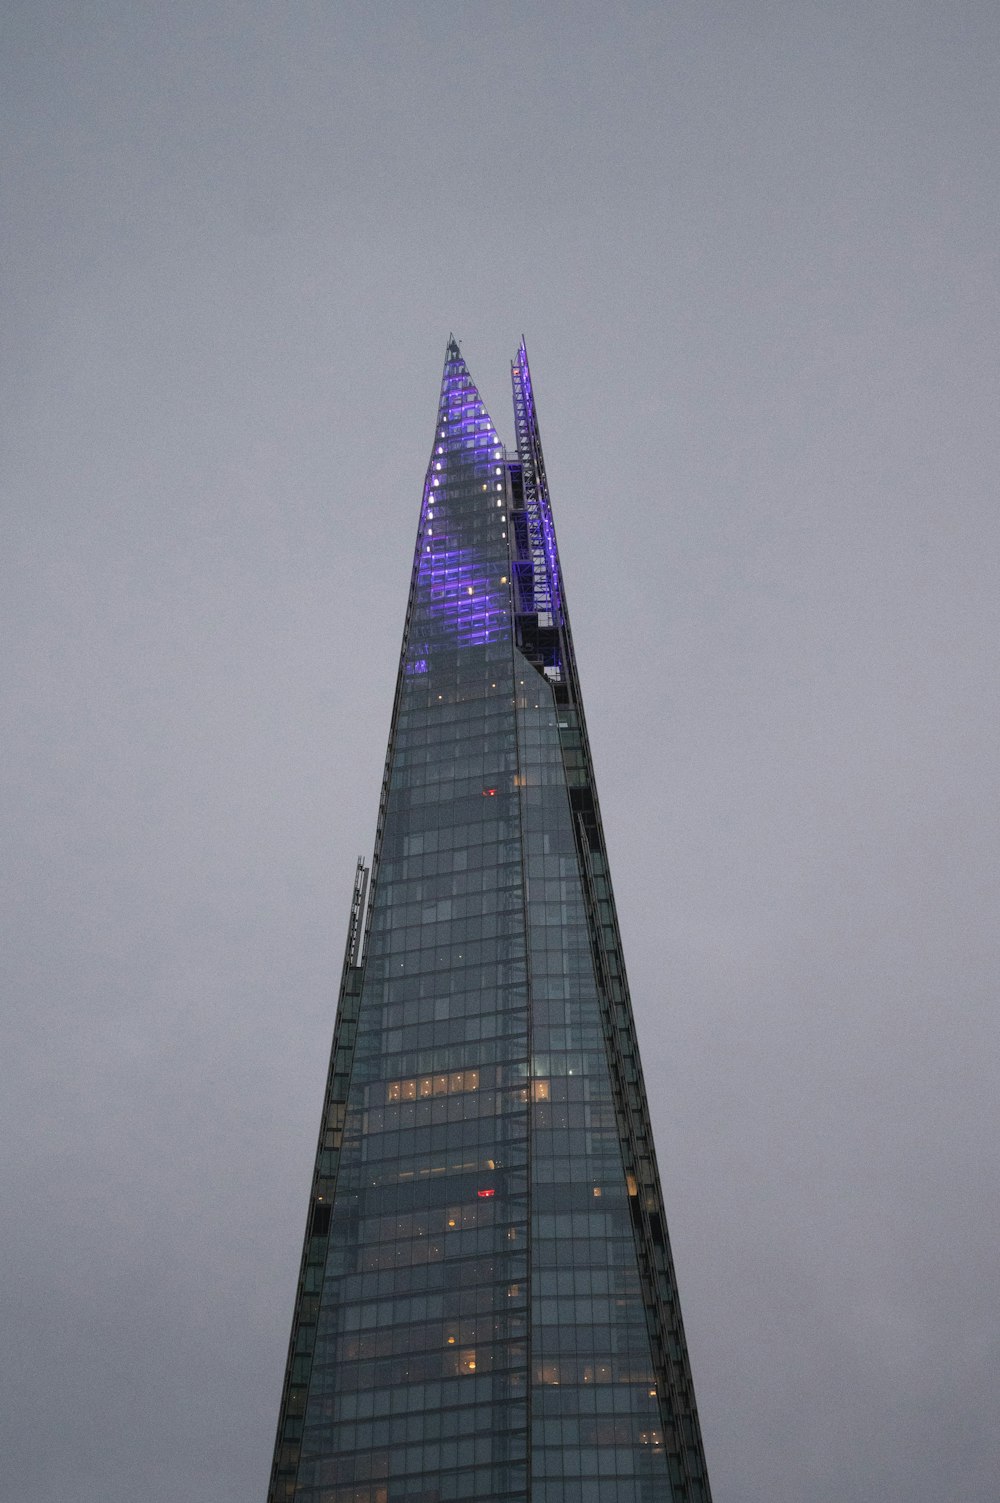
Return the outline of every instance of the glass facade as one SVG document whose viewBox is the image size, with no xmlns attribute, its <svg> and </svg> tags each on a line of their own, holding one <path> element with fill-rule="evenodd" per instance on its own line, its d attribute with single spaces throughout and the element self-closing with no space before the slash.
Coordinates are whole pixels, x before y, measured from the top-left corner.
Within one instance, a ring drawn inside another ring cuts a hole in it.
<svg viewBox="0 0 1000 1503">
<path fill-rule="evenodd" d="M 517 455 L 507 454 L 453 340 L 448 347 L 430 466 L 426 477 L 367 908 L 364 869 L 359 867 L 268 1503 L 484 1503 L 649 1503 L 709 1497 L 606 865 L 524 346 L 512 366 Z"/>
</svg>

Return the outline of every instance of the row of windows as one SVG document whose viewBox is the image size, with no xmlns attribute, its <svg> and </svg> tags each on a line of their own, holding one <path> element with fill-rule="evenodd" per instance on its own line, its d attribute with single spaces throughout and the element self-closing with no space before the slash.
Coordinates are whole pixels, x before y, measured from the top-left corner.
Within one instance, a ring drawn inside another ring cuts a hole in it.
<svg viewBox="0 0 1000 1503">
<path fill-rule="evenodd" d="M 480 735 L 484 745 L 506 747 L 513 744 L 514 728 L 511 723 L 510 702 L 501 688 L 503 681 L 499 676 L 495 680 L 498 686 L 496 697 L 492 699 L 490 687 L 494 680 L 481 671 L 479 677 L 481 693 L 477 701 L 464 701 L 461 708 L 451 703 L 436 707 L 404 702 L 397 716 L 396 746 L 418 745 L 428 736 L 437 741 L 442 740 L 451 724 L 454 739 Z M 499 674 L 502 665 L 509 664 L 509 649 L 484 648 L 478 653 L 466 652 L 462 655 L 470 677 L 476 672 L 477 660 L 480 668 L 496 664 Z M 407 694 L 417 697 L 418 692 L 412 680 L 407 684 Z"/>
<path fill-rule="evenodd" d="M 432 1069 L 402 1078 L 374 1081 L 366 1087 L 364 1100 L 368 1104 L 394 1103 L 400 1101 L 422 1100 L 430 1096 L 438 1096 L 504 1087 L 525 1085 L 528 1065 L 492 1064 L 466 1064 L 457 1069 L 444 1068 Z M 398 1021 L 397 1014 L 403 1010 L 401 1004 L 392 1004 L 383 1014 L 389 1026 Z M 414 1006 L 440 1005 L 447 1009 L 452 999 L 446 999 L 442 1004 L 410 1004 Z M 459 1005 L 464 1008 L 466 1002 L 463 998 Z"/>
<path fill-rule="evenodd" d="M 440 839 L 440 831 L 413 833 L 401 842 L 402 850 L 393 859 L 385 855 L 381 869 L 378 901 L 387 905 L 410 900 L 410 892 L 417 898 L 496 889 L 521 889 L 521 866 L 515 842 L 488 842 L 485 850 L 456 849 Z M 459 886 L 434 890 L 425 884 L 435 880 L 454 882 Z M 492 855 L 496 860 L 485 860 Z"/>
<path fill-rule="evenodd" d="M 526 986 L 520 984 L 505 987 L 495 983 L 474 989 L 475 975 L 458 977 L 430 972 L 412 972 L 373 980 L 368 1006 L 363 1010 L 362 1026 L 366 1037 L 378 1038 L 380 1021 L 388 1031 L 423 1021 L 429 1025 L 433 1022 L 464 1021 L 480 1012 L 505 1016 L 517 1016 L 526 1022 L 527 1008 Z M 426 1060 L 423 1071 L 442 1068 L 445 1054 L 439 1055 L 429 1039 L 423 1050 Z M 450 1068 L 472 1063 L 469 1050 L 463 1050 Z M 378 1009 L 384 1009 L 380 1019 Z"/>
<path fill-rule="evenodd" d="M 507 1170 L 520 1164 L 519 1150 L 527 1147 L 528 1131 L 524 1113 L 512 1112 L 484 1118 L 466 1117 L 459 1122 L 364 1134 L 362 1121 L 349 1118 L 342 1149 L 342 1174 L 350 1180 L 354 1164 L 365 1175 L 383 1174 L 398 1159 L 400 1172 L 393 1172 L 392 1179 L 400 1178 L 404 1168 L 413 1175 L 452 1172 L 452 1164 L 494 1161 Z M 588 1184 L 609 1172 L 616 1177 L 620 1172 L 620 1159 L 614 1161 L 618 1145 L 617 1130 L 612 1127 L 599 1130 L 553 1130 L 535 1135 L 535 1154 L 551 1153 L 563 1158 L 574 1155 L 581 1163 L 581 1183 Z M 601 1163 L 590 1162 L 592 1155 L 602 1154 Z"/>
<path fill-rule="evenodd" d="M 559 1324 L 567 1327 L 605 1325 L 621 1322 L 639 1322 L 645 1332 L 645 1316 L 641 1302 L 635 1294 L 630 1296 L 608 1297 L 539 1298 L 532 1302 L 532 1320 L 542 1325 Z"/>
<path fill-rule="evenodd" d="M 483 1503 L 484 1499 L 504 1498 L 504 1503 L 526 1503 L 526 1474 L 524 1465 L 512 1465 L 460 1470 L 433 1475 L 433 1487 L 426 1488 L 422 1478 L 415 1479 L 409 1488 L 397 1480 L 392 1486 L 391 1503 Z M 310 1485 L 308 1472 L 303 1468 L 306 1479 L 295 1488 L 294 1503 L 390 1503 L 389 1489 L 384 1483 L 348 1484 L 331 1489 L 327 1486 L 318 1491 Z M 585 1498 L 578 1492 L 577 1503 L 603 1503 L 603 1500 Z"/>
<path fill-rule="evenodd" d="M 394 973 L 376 977 L 370 969 L 365 976 L 365 997 L 383 1005 L 396 1002 L 408 1002 L 418 998 L 464 997 L 473 1003 L 483 998 L 490 1005 L 525 1009 L 528 999 L 526 976 L 513 983 L 501 976 L 463 967 L 454 972 L 417 973 L 402 977 Z M 547 984 L 543 993 L 546 998 L 556 995 L 572 995 Z M 367 1023 L 367 1007 L 364 1007 L 362 1021 Z"/>
<path fill-rule="evenodd" d="M 483 913 L 480 899 L 479 910 L 466 917 L 447 915 L 439 919 L 430 916 L 435 909 L 458 906 L 458 900 L 448 899 L 436 905 L 405 904 L 378 920 L 373 926 L 373 934 L 389 959 L 395 953 L 433 950 L 468 943 L 504 940 L 509 951 L 524 952 L 524 937 L 521 911 L 502 913 Z M 467 902 L 463 907 L 474 909 L 476 905 Z"/>
<path fill-rule="evenodd" d="M 411 1241 L 392 1241 L 351 1249 L 345 1246 L 338 1247 L 329 1254 L 332 1271 L 350 1271 L 355 1268 L 365 1272 L 402 1268 L 440 1262 L 449 1258 L 502 1252 L 506 1247 L 525 1242 L 525 1228 L 509 1225 L 458 1232 L 451 1238 L 431 1236 Z"/>
<path fill-rule="evenodd" d="M 425 733 L 418 737 L 407 735 L 401 744 L 397 741 L 395 753 L 394 769 L 428 767 L 446 776 L 450 768 L 454 768 L 455 776 L 471 776 L 490 770 L 509 773 L 516 770 L 518 760 L 514 736 L 492 735 L 486 738 L 480 731 L 470 736 L 448 735 L 446 752 L 438 743 L 438 738 Z"/>
<path fill-rule="evenodd" d="M 367 1164 L 377 1161 L 398 1159 L 425 1160 L 435 1155 L 455 1155 L 460 1150 L 489 1152 L 494 1146 L 502 1152 L 503 1146 L 526 1142 L 528 1129 L 524 1113 L 510 1114 L 479 1120 L 474 1119 L 456 1123 L 426 1127 L 416 1126 L 405 1131 L 387 1132 L 356 1139 L 350 1120 L 344 1146 L 345 1154 L 359 1147 Z M 554 1134 L 559 1139 L 570 1135 Z"/>
<path fill-rule="evenodd" d="M 519 865 L 511 863 L 502 868 L 446 868 L 440 872 L 408 871 L 405 877 L 400 872 L 395 880 L 384 884 L 380 890 L 379 907 L 391 912 L 401 904 L 418 903 L 436 903 L 443 900 L 466 899 L 483 904 L 488 901 L 514 910 L 523 904 L 524 886 Z"/>
<path fill-rule="evenodd" d="M 553 1476 L 566 1479 L 573 1479 L 586 1477 L 616 1479 L 621 1476 L 630 1477 L 649 1476 L 654 1469 L 663 1486 L 667 1480 L 662 1445 L 649 1445 L 645 1448 L 625 1447 L 621 1448 L 573 1447 L 560 1448 L 537 1447 L 532 1451 L 532 1470 L 535 1475 L 541 1477 Z"/>
<path fill-rule="evenodd" d="M 462 878 L 445 878 L 456 893 L 431 899 L 419 897 L 419 888 L 425 884 L 414 883 L 410 889 L 396 889 L 394 904 L 380 907 L 373 924 L 373 932 L 384 946 L 411 944 L 412 936 L 398 933 L 409 926 L 424 929 L 435 924 L 452 924 L 454 928 L 446 932 L 434 931 L 425 939 L 425 946 L 452 943 L 466 937 L 493 937 L 499 933 L 515 934 L 522 946 L 524 905 L 522 890 L 514 886 L 471 893 L 462 892 Z M 589 951 L 589 938 L 582 903 L 572 897 L 561 901 L 557 899 L 533 899 L 528 913 L 533 941 L 539 945 L 554 948 L 575 946 Z M 559 935 L 553 936 L 546 932 L 552 925 L 559 929 Z"/>
<path fill-rule="evenodd" d="M 456 1372 L 489 1372 L 496 1366 L 511 1366 L 496 1356 L 496 1350 L 515 1340 L 521 1351 L 528 1332 L 528 1321 L 523 1316 L 502 1320 L 456 1321 L 433 1327 L 405 1326 L 341 1337 L 337 1346 L 337 1362 L 366 1362 L 384 1357 L 430 1357 L 432 1374 L 453 1377 Z M 477 1339 L 477 1323 L 481 1330 Z"/>
<path fill-rule="evenodd" d="M 450 777 L 444 768 L 421 767 L 414 769 L 404 769 L 395 776 L 393 782 L 393 795 L 406 798 L 410 808 L 449 803 L 458 799 L 493 798 L 496 802 L 488 807 L 482 806 L 483 817 L 496 815 L 502 806 L 509 812 L 510 800 L 518 788 L 525 786 L 524 779 L 518 780 L 517 770 L 500 768 L 478 769 L 472 774 L 457 773 Z"/>
<path fill-rule="evenodd" d="M 484 1091 L 471 1098 L 467 1096 L 441 1100 L 403 1103 L 399 1105 L 372 1109 L 364 1113 L 360 1130 L 365 1134 L 377 1134 L 499 1116 L 521 1108 L 520 1093 L 508 1089 L 502 1092 Z"/>
<path fill-rule="evenodd" d="M 419 1025 L 408 1030 L 392 1029 L 384 1035 L 366 1034 L 363 1048 L 358 1050 L 355 1066 L 358 1080 L 391 1074 L 400 1076 L 465 1066 L 470 1058 L 475 1058 L 482 1068 L 493 1066 L 502 1081 L 527 1074 L 527 1020 L 522 1014 L 517 1037 L 497 1032 L 501 1026 L 507 1027 L 518 1014 L 512 1011 L 500 1011 Z M 409 1035 L 404 1042 L 412 1047 L 400 1049 L 395 1047 L 403 1031 Z M 381 1047 L 389 1043 L 391 1037 L 394 1046 L 391 1053 Z"/>
<path fill-rule="evenodd" d="M 511 1285 L 522 1285 L 527 1277 L 527 1245 L 524 1239 L 502 1254 L 492 1253 L 485 1257 L 472 1257 L 367 1273 L 346 1273 L 337 1277 L 331 1267 L 328 1271 L 331 1280 L 336 1279 L 335 1299 L 341 1303 L 356 1299 L 368 1301 L 436 1293 L 446 1291 L 460 1298 L 463 1291 L 492 1285 L 499 1303 Z"/>
<path fill-rule="evenodd" d="M 328 1432 L 332 1450 L 342 1450 L 390 1447 L 421 1442 L 481 1435 L 487 1431 L 507 1439 L 522 1435 L 527 1422 L 527 1408 L 522 1402 L 501 1407 L 468 1405 L 458 1408 L 417 1415 L 409 1414 L 369 1419 L 360 1423 L 346 1422 L 330 1425 Z"/>
<path fill-rule="evenodd" d="M 465 1290 L 450 1290 L 434 1294 L 352 1304 L 341 1309 L 342 1329 L 350 1331 L 411 1323 L 424 1325 L 432 1321 L 454 1316 L 462 1320 L 501 1308 L 505 1311 L 520 1312 L 526 1309 L 527 1285 L 514 1283 L 504 1286 L 489 1285 Z"/>
<path fill-rule="evenodd" d="M 479 1091 L 481 1078 L 479 1069 L 470 1069 L 446 1073 L 434 1074 L 385 1082 L 385 1098 L 386 1103 L 406 1102 L 444 1095 Z"/>
<path fill-rule="evenodd" d="M 381 1476 L 391 1478 L 390 1496 L 394 1500 L 401 1495 L 399 1478 L 416 1473 L 430 1480 L 437 1473 L 477 1464 L 486 1465 L 523 1461 L 527 1450 L 524 1434 L 504 1434 L 494 1437 L 488 1424 L 479 1436 L 394 1447 L 392 1451 L 370 1452 L 366 1450 L 322 1463 L 315 1473 L 322 1483 L 331 1484 L 362 1481 Z M 497 1494 L 484 1495 L 495 1498 Z"/>
<path fill-rule="evenodd" d="M 370 954 L 367 964 L 374 981 L 389 979 L 396 974 L 445 973 L 451 965 L 461 969 L 480 968 L 479 983 L 483 990 L 493 990 L 488 967 L 499 967 L 493 982 L 503 985 L 526 980 L 523 935 L 476 938 L 475 934 L 444 944 L 435 930 L 415 927 L 392 932 L 391 943 L 386 936 L 384 952 Z M 559 929 L 544 931 L 540 925 L 532 949 L 533 961 L 552 976 L 572 978 L 578 988 L 593 976 L 589 952 L 580 943 L 566 949 L 558 947 Z M 463 978 L 464 984 L 455 990 L 469 990 L 469 981 Z M 543 945 L 542 937 L 551 934 L 551 940 Z"/>
<path fill-rule="evenodd" d="M 484 796 L 482 789 L 476 788 L 461 797 L 440 794 L 437 787 L 433 789 L 394 787 L 390 793 L 387 821 L 404 820 L 409 831 L 438 831 L 439 836 L 455 847 L 478 847 L 484 840 L 516 842 L 519 829 L 517 804 L 510 798 Z M 424 798 L 425 792 L 434 796 Z"/>
<path fill-rule="evenodd" d="M 447 1050 L 458 1051 L 457 1057 L 466 1058 L 471 1051 L 462 1042 L 479 1037 L 487 1039 L 522 1036 L 527 1054 L 528 1009 L 521 997 L 493 996 L 493 988 L 485 989 L 477 1006 L 476 996 L 469 997 L 466 987 L 456 986 L 456 993 L 445 1017 L 416 1018 L 408 1003 L 403 1015 L 412 1019 L 407 1024 L 387 1023 L 383 1033 L 365 1030 L 366 1041 L 374 1040 L 375 1048 L 366 1052 L 383 1056 L 416 1051 L 428 1062 L 445 1058 Z M 404 968 L 384 979 L 413 982 L 428 981 L 427 991 L 436 990 L 440 977 L 432 970 L 419 970 L 412 963 L 409 970 Z M 484 1060 L 510 1058 L 509 1052 L 484 1049 L 480 1057 Z M 399 963 L 397 955 L 390 964 L 398 968 Z M 387 1058 L 384 1074 L 391 1069 Z M 472 1026 L 477 1019 L 482 1027 Z"/>
<path fill-rule="evenodd" d="M 593 1148 L 584 1162 L 574 1161 L 563 1154 L 550 1159 L 546 1152 L 549 1143 L 543 1139 L 536 1146 L 532 1168 L 533 1186 L 545 1188 L 538 1191 L 541 1203 L 562 1209 L 569 1209 L 579 1204 L 577 1197 L 590 1193 L 590 1186 L 601 1186 L 603 1194 L 616 1198 L 620 1195 L 622 1166 L 616 1136 L 611 1151 L 597 1154 Z"/>
<path fill-rule="evenodd" d="M 428 973 L 426 979 L 433 982 L 425 988 L 427 996 L 415 996 L 407 1001 L 393 1001 L 382 1009 L 382 1027 L 390 1030 L 416 1024 L 443 1024 L 447 1022 L 465 1022 L 484 1013 L 521 1013 L 526 1016 L 526 999 L 521 996 L 490 996 L 441 995 Z M 460 1027 L 456 1032 L 456 1040 L 466 1039 Z M 559 1013 L 558 1022 L 564 1021 L 564 1015 Z M 373 1001 L 370 1007 L 380 1006 Z"/>
<path fill-rule="evenodd" d="M 478 1058 L 507 1060 L 526 1057 L 528 1050 L 528 1025 L 526 1013 L 519 1008 L 515 1011 L 501 1010 L 429 1023 L 418 1023 L 409 1027 L 388 1029 L 378 1042 L 383 1046 L 378 1052 L 384 1067 L 379 1073 L 392 1069 L 400 1072 L 445 1058 L 449 1045 L 456 1059 L 468 1052 L 468 1045 L 475 1045 Z M 491 1052 L 489 1045 L 492 1040 L 500 1041 Z"/>
<path fill-rule="evenodd" d="M 576 1479 L 565 1481 L 548 1477 L 533 1481 L 531 1497 L 533 1503 L 662 1503 L 664 1496 L 664 1483 L 659 1476 L 654 1483 L 645 1478 L 623 1478 L 617 1475 L 613 1477 L 602 1477 L 598 1480 Z"/>
<path fill-rule="evenodd" d="M 462 846 L 455 838 L 455 830 L 434 825 L 419 829 L 408 828 L 398 837 L 390 821 L 386 833 L 389 849 L 384 849 L 381 882 L 397 884 L 445 872 L 452 873 L 476 872 L 485 868 L 498 874 L 498 886 L 518 886 L 521 879 L 520 843 L 513 836 L 503 835 L 493 826 L 478 829 L 479 838 L 474 846 Z M 447 859 L 436 866 L 420 858 L 440 854 Z"/>
<path fill-rule="evenodd" d="M 610 1268 L 631 1267 L 635 1264 L 634 1240 L 630 1237 L 617 1239 L 564 1238 L 559 1241 L 544 1239 L 532 1239 L 532 1252 L 533 1268 L 575 1267 Z"/>
<path fill-rule="evenodd" d="M 569 1361 L 603 1361 L 636 1366 L 645 1372 L 651 1361 L 648 1331 L 642 1310 L 633 1321 L 617 1320 L 613 1325 L 577 1326 L 553 1325 L 533 1328 L 533 1355 L 539 1361 L 563 1364 Z"/>
<path fill-rule="evenodd" d="M 409 744 L 418 744 L 428 734 L 450 738 L 482 733 L 485 747 L 495 738 L 507 748 L 515 743 L 518 726 L 511 712 L 520 685 L 512 674 L 510 634 L 505 621 L 504 637 L 471 645 L 435 640 L 438 635 L 441 605 L 429 603 L 426 579 L 417 589 L 424 601 L 415 600 L 405 652 L 417 659 L 428 656 L 427 649 L 434 645 L 434 673 L 454 674 L 455 682 L 467 686 L 470 692 L 458 702 L 463 708 L 445 711 L 427 699 L 420 675 L 404 678 L 397 730 Z M 501 577 L 506 566 L 498 539 L 491 548 L 479 550 L 495 555 L 477 560 L 477 571 L 484 580 Z M 436 572 L 443 564 L 432 556 L 431 563 Z"/>
<path fill-rule="evenodd" d="M 384 1242 L 408 1238 L 426 1238 L 450 1231 L 463 1231 L 486 1226 L 492 1227 L 498 1222 L 505 1222 L 509 1208 L 509 1200 L 497 1200 L 491 1184 L 483 1188 L 483 1196 L 462 1204 L 423 1207 L 410 1211 L 388 1215 L 361 1217 L 354 1225 L 353 1236 L 356 1240 Z M 517 1198 L 518 1220 L 523 1223 L 526 1218 L 527 1196 Z M 496 1175 L 483 1176 L 492 1182 Z"/>
<path fill-rule="evenodd" d="M 627 1416 L 654 1424 L 659 1421 L 659 1405 L 655 1385 L 642 1382 L 631 1384 L 589 1384 L 585 1386 L 535 1385 L 531 1403 L 533 1417 L 537 1422 L 549 1418 L 582 1418 L 588 1416 Z"/>
<path fill-rule="evenodd" d="M 663 1434 L 658 1424 L 650 1423 L 649 1416 L 642 1419 L 583 1416 L 576 1418 L 534 1420 L 532 1427 L 532 1445 L 554 1447 L 607 1446 L 661 1448 L 663 1444 Z"/>
<path fill-rule="evenodd" d="M 319 1424 L 325 1428 L 328 1414 L 338 1421 L 365 1421 L 392 1416 L 442 1414 L 457 1410 L 475 1412 L 477 1407 L 490 1406 L 495 1413 L 494 1426 L 499 1431 L 527 1423 L 526 1397 L 528 1388 L 526 1368 L 522 1367 L 502 1373 L 484 1374 L 465 1379 L 403 1384 L 393 1389 L 341 1392 L 337 1389 L 335 1372 L 317 1375 L 316 1389 L 318 1400 L 314 1410 Z"/>
<path fill-rule="evenodd" d="M 458 579 L 449 583 L 447 590 L 422 588 L 424 598 L 407 647 L 394 754 L 424 748 L 433 756 L 455 745 L 464 758 L 517 758 L 517 740 L 513 714 L 517 689 L 510 672 L 510 634 L 505 585 L 500 597 L 490 592 L 489 577 L 502 579 L 503 563 L 485 563 L 480 577 L 463 585 Z M 425 568 L 438 568 L 436 555 L 425 555 Z M 479 636 L 479 642 L 469 641 L 470 635 Z"/>
<path fill-rule="evenodd" d="M 387 1193 L 386 1183 L 369 1187 L 334 1210 L 338 1229 L 342 1224 L 354 1240 L 377 1241 L 429 1236 L 512 1221 L 520 1224 L 528 1215 L 528 1176 L 525 1168 L 514 1169 L 494 1157 L 458 1165 L 462 1172 L 436 1175 L 426 1164 L 396 1176 L 398 1194 Z M 631 1221 L 624 1185 L 616 1180 L 605 1186 L 588 1182 L 547 1186 L 545 1194 L 538 1196 L 531 1220 L 536 1236 L 589 1236 L 629 1238 Z M 547 1287 L 545 1293 L 579 1293 L 581 1286 L 572 1282 L 564 1287 Z M 626 1292 L 624 1288 L 603 1283 L 598 1288 L 619 1298 Z"/>
<path fill-rule="evenodd" d="M 338 1391 L 378 1389 L 410 1384 L 426 1384 L 456 1376 L 462 1379 L 488 1381 L 492 1374 L 510 1369 L 524 1369 L 526 1358 L 525 1344 L 506 1343 L 489 1345 L 473 1350 L 455 1348 L 433 1353 L 418 1353 L 369 1361 L 345 1361 L 338 1351 L 332 1362 Z M 330 1370 L 330 1359 L 318 1342 L 313 1371 L 318 1375 Z"/>
<path fill-rule="evenodd" d="M 583 1024 L 564 1027 L 540 1027 L 533 1030 L 533 1041 L 538 1048 L 549 1053 L 551 1058 L 557 1053 L 575 1054 L 579 1052 L 593 1053 L 602 1045 L 604 1037 L 603 1027 L 597 1023 L 590 1025 Z"/>
<path fill-rule="evenodd" d="M 503 1316 L 485 1316 L 421 1325 L 388 1326 L 366 1332 L 339 1336 L 336 1349 L 338 1358 L 343 1361 L 364 1360 L 418 1353 L 443 1353 L 450 1361 L 457 1353 L 463 1357 L 462 1371 L 474 1371 L 477 1350 L 485 1372 L 484 1350 L 489 1346 L 514 1340 L 523 1341 L 527 1333 L 527 1312 L 516 1314 L 504 1312 Z M 445 1374 L 459 1370 L 446 1366 Z M 472 1367 L 464 1360 L 471 1354 Z"/>
<path fill-rule="evenodd" d="M 613 1384 L 644 1385 L 647 1391 L 654 1389 L 655 1379 L 648 1363 L 627 1358 L 613 1358 L 609 1355 L 605 1360 L 577 1359 L 567 1355 L 556 1361 L 534 1362 L 533 1381 L 538 1386 L 580 1386 Z"/>
<path fill-rule="evenodd" d="M 481 750 L 515 747 L 515 734 L 510 712 L 514 704 L 515 685 L 510 675 L 509 617 L 503 603 L 487 602 L 492 631 L 484 632 L 484 613 L 473 609 L 472 615 L 457 596 L 453 601 L 430 601 L 425 583 L 423 604 L 417 607 L 407 654 L 395 745 L 396 750 L 417 745 L 454 742 L 466 736 L 477 736 Z M 457 627 L 472 626 L 484 639 L 474 644 L 457 637 Z M 497 562 L 483 566 L 498 573 L 506 566 Z M 426 716 L 426 724 L 413 725 L 413 716 Z M 482 724 L 485 714 L 495 719 L 489 727 Z M 462 708 L 453 712 L 446 707 L 459 704 Z M 505 712 L 502 720 L 492 714 L 501 710 Z"/>
<path fill-rule="evenodd" d="M 529 1101 L 528 1087 L 511 1087 L 501 1091 L 485 1091 L 444 1099 L 407 1102 L 382 1108 L 373 1108 L 362 1114 L 361 1131 L 367 1135 L 500 1116 L 519 1110 Z M 541 1128 L 583 1129 L 592 1126 L 614 1126 L 613 1109 L 586 1105 L 546 1104 L 535 1099 L 534 1121 Z M 548 1091 L 548 1083 L 535 1082 L 530 1089 L 534 1093 Z"/>
<path fill-rule="evenodd" d="M 571 1000 L 546 998 L 536 998 L 533 1010 L 533 1022 L 543 1026 L 558 1026 L 586 1022 L 588 1026 L 598 1027 L 600 1012 L 596 999 L 586 995 L 586 987 L 582 986 L 580 990 L 583 994 Z M 602 1073 L 606 1075 L 606 1069 Z"/>
<path fill-rule="evenodd" d="M 424 965 L 418 965 L 414 957 L 420 952 L 412 952 L 409 968 L 396 956 L 371 955 L 367 961 L 367 974 L 375 983 L 416 977 L 422 973 L 433 975 L 435 988 L 439 989 L 450 966 L 451 972 L 448 976 L 455 993 L 490 992 L 510 986 L 524 985 L 528 979 L 524 957 L 504 958 L 497 954 L 495 945 L 487 963 L 481 958 L 471 959 L 462 948 L 450 947 L 445 953 L 428 951 Z"/>
</svg>

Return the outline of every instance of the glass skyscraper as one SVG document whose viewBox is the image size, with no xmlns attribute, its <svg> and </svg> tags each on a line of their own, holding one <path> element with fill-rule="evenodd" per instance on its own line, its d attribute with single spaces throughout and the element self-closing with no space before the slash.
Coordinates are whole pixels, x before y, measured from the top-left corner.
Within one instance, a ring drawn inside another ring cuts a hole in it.
<svg viewBox="0 0 1000 1503">
<path fill-rule="evenodd" d="M 359 862 L 275 1451 L 269 1503 L 709 1503 L 709 1490 L 599 813 L 526 352 L 522 343 L 512 367 L 516 451 L 506 451 L 453 339 L 447 349 L 432 454 L 426 475 L 371 871 Z"/>
</svg>

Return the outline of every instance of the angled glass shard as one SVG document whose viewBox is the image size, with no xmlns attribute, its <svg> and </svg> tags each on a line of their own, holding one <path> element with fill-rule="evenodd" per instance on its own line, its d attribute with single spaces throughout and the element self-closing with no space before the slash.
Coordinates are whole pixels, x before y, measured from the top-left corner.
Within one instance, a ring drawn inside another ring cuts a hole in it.
<svg viewBox="0 0 1000 1503">
<path fill-rule="evenodd" d="M 507 453 L 453 339 L 449 341 L 421 512 L 371 875 L 359 861 L 268 1503 L 709 1503 L 709 1490 L 575 664 L 528 360 L 523 342 L 511 367 L 517 451 Z"/>
</svg>

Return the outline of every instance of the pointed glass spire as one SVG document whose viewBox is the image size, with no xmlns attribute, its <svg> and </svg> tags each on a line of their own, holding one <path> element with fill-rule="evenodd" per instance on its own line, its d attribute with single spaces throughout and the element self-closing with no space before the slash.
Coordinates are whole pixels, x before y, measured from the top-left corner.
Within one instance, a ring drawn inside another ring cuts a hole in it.
<svg viewBox="0 0 1000 1503">
<path fill-rule="evenodd" d="M 449 340 L 421 511 L 366 914 L 364 865 L 358 871 L 271 1484 L 270 1503 L 680 1503 L 706 1503 L 709 1496 L 565 601 L 531 379 L 523 340 L 512 369 L 517 455 L 507 454 L 453 337 Z"/>
</svg>

